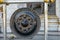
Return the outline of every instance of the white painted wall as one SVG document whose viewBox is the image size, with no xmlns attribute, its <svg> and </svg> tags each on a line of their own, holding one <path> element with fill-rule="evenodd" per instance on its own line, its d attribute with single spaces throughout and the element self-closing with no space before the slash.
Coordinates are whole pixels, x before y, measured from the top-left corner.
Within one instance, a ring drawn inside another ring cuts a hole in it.
<svg viewBox="0 0 60 40">
<path fill-rule="evenodd" d="M 14 11 L 18 9 L 16 4 L 11 4 L 7 6 L 7 20 L 9 23 L 12 13 L 13 15 Z"/>
<path fill-rule="evenodd" d="M 13 13 L 19 8 L 22 8 L 25 7 L 23 8 L 27 7 L 26 4 L 11 4 L 7 6 L 7 29 L 8 31 L 6 32 L 11 32 L 10 28 L 10 24 L 8 23 L 10 23 L 10 19 Z"/>
<path fill-rule="evenodd" d="M 56 14 L 60 19 L 60 0 L 56 0 Z"/>
</svg>

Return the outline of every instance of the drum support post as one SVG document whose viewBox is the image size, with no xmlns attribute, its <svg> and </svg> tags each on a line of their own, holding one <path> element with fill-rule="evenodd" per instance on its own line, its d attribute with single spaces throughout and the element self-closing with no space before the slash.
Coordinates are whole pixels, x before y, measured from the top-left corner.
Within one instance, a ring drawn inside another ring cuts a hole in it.
<svg viewBox="0 0 60 40">
<path fill-rule="evenodd" d="M 4 40 L 8 40 L 6 39 L 7 35 L 7 17 L 6 8 L 6 4 L 3 4 L 3 28 Z"/>
<path fill-rule="evenodd" d="M 45 31 L 44 30 L 45 35 L 45 40 L 47 40 L 48 34 L 48 3 L 45 3 L 44 7 L 45 19 L 45 23 L 44 21 L 45 25 L 44 29 Z"/>
</svg>

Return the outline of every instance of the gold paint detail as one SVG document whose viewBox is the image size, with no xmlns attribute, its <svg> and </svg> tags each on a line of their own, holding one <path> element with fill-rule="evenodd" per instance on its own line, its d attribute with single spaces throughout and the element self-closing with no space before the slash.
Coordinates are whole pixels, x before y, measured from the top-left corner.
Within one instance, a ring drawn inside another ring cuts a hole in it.
<svg viewBox="0 0 60 40">
<path fill-rule="evenodd" d="M 5 0 L 0 0 L 0 3 L 3 3 L 4 1 Z"/>
<path fill-rule="evenodd" d="M 50 1 L 48 0 L 44 0 L 44 2 L 48 3 Z"/>
<path fill-rule="evenodd" d="M 55 0 L 50 0 L 52 4 L 53 2 L 54 4 Z"/>
<path fill-rule="evenodd" d="M 49 2 L 54 3 L 56 1 L 54 0 L 44 0 L 44 2 L 49 3 Z"/>
</svg>

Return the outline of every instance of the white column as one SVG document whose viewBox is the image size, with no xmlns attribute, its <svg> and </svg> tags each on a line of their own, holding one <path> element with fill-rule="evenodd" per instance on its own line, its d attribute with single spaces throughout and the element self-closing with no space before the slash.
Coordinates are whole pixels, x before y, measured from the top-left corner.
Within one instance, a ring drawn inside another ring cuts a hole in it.
<svg viewBox="0 0 60 40">
<path fill-rule="evenodd" d="M 45 40 L 47 40 L 48 36 L 48 3 L 45 3 L 44 7 L 45 19 Z"/>
<path fill-rule="evenodd" d="M 7 19 L 6 8 L 6 4 L 3 4 L 3 28 L 4 40 L 8 40 L 6 39 L 7 37 L 7 32 L 6 34 L 7 30 L 7 21 L 6 17 Z"/>
</svg>

